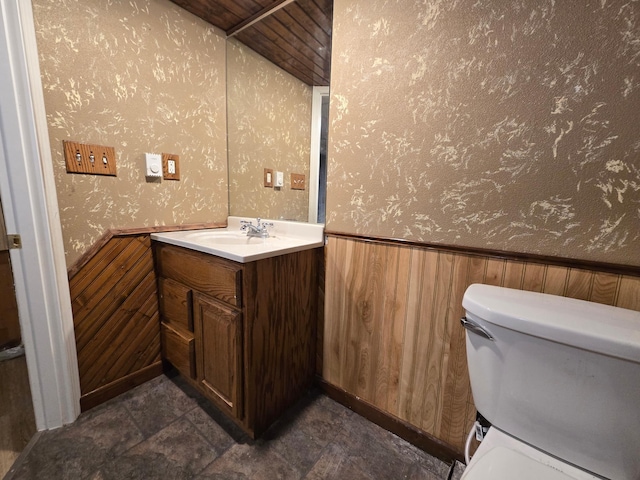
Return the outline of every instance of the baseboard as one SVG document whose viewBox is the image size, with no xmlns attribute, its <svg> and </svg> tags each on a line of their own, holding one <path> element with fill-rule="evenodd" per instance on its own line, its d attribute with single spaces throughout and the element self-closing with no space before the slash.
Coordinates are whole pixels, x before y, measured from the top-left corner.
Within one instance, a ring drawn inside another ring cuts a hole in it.
<svg viewBox="0 0 640 480">
<path fill-rule="evenodd" d="M 137 386 L 162 374 L 163 370 L 162 362 L 159 361 L 144 368 L 81 396 L 80 401 L 81 411 L 83 412 L 103 403 L 110 399 L 128 391 Z"/>
<path fill-rule="evenodd" d="M 372 405 L 336 386 L 330 384 L 320 377 L 316 377 L 316 384 L 327 396 L 347 407 L 356 413 L 405 440 L 433 456 L 443 461 L 451 464 L 456 460 L 464 462 L 463 454 L 450 445 L 404 421 Z"/>
</svg>

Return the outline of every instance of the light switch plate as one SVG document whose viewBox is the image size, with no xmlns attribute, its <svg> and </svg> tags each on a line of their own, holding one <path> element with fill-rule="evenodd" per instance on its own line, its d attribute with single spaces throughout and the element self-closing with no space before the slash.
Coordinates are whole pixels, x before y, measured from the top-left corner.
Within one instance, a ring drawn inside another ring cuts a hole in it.
<svg viewBox="0 0 640 480">
<path fill-rule="evenodd" d="M 98 175 L 116 176 L 115 152 L 113 147 L 89 144 L 82 144 L 77 142 L 67 141 L 63 141 L 63 146 L 67 173 L 78 173 Z"/>
<path fill-rule="evenodd" d="M 264 171 L 264 187 L 273 187 L 273 170 L 271 169 L 265 168 Z"/>
<path fill-rule="evenodd" d="M 305 190 L 306 186 L 306 179 L 304 174 L 301 174 L 291 173 L 291 189 L 294 190 Z"/>
<path fill-rule="evenodd" d="M 162 155 L 162 164 L 163 178 L 166 180 L 180 180 L 179 155 L 164 153 Z"/>
<path fill-rule="evenodd" d="M 162 177 L 162 158 L 160 154 L 149 153 L 145 153 L 146 169 L 146 177 Z"/>
</svg>

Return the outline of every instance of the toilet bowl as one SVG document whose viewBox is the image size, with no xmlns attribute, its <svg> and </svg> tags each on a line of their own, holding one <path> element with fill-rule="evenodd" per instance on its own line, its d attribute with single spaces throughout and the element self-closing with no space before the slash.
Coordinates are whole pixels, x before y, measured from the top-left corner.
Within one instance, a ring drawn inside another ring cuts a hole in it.
<svg viewBox="0 0 640 480">
<path fill-rule="evenodd" d="M 484 438 L 462 475 L 461 480 L 581 480 L 599 480 L 603 479 L 551 456 L 524 443 L 502 432 L 494 427 L 491 427 Z"/>
<path fill-rule="evenodd" d="M 640 480 L 640 312 L 563 297 L 478 284 L 473 284 L 465 292 L 463 303 L 466 314 L 461 321 L 466 331 L 467 361 L 474 403 L 479 413 L 492 425 L 471 460 L 462 478 L 469 480 L 533 479 L 540 480 L 593 479 Z"/>
</svg>

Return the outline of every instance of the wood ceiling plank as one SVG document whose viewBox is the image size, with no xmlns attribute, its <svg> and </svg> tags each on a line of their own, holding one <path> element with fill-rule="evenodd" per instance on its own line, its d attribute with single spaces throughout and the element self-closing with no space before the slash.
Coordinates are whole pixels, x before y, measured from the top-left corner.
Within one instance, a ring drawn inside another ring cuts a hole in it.
<svg viewBox="0 0 640 480">
<path fill-rule="evenodd" d="M 314 19 L 317 24 L 324 30 L 327 35 L 331 36 L 332 32 L 332 19 L 333 1 L 315 0 L 295 0 L 301 9 L 305 11 L 310 18 Z"/>
<path fill-rule="evenodd" d="M 309 75 L 309 67 L 300 63 L 285 52 L 279 49 L 274 49 L 273 43 L 261 35 L 251 35 L 247 42 L 243 38 L 246 30 L 239 34 L 236 38 L 256 52 L 308 85 L 313 85 L 313 77 Z"/>
<path fill-rule="evenodd" d="M 223 6 L 221 2 L 211 2 L 204 0 L 171 0 L 172 2 L 209 23 L 225 31 L 236 25 L 242 21 L 242 17 L 235 14 Z"/>
<path fill-rule="evenodd" d="M 282 9 L 282 18 L 279 18 L 282 23 L 286 25 L 290 22 L 296 22 L 312 39 L 318 43 L 320 47 L 325 47 L 331 44 L 331 36 L 325 32 L 323 28 L 304 10 L 300 6 L 297 2 L 295 2 Z"/>
<path fill-rule="evenodd" d="M 313 69 L 315 65 L 323 67 L 324 59 L 311 47 L 306 42 L 308 38 L 300 38 L 294 34 L 276 18 L 269 18 L 254 27 L 259 31 L 276 46 L 290 55 L 299 59 L 300 62 L 308 66 L 309 69 Z"/>
<path fill-rule="evenodd" d="M 330 64 L 333 0 L 296 0 L 236 34 L 236 38 L 255 51 L 308 85 L 328 85 L 330 78 Z M 177 5 L 217 27 L 223 29 L 228 35 L 251 20 L 283 2 L 285 0 L 171 0 Z"/>
<path fill-rule="evenodd" d="M 295 76 L 308 85 L 327 85 L 329 80 L 324 77 L 325 70 L 322 67 L 317 65 L 300 55 L 294 54 L 280 48 L 273 42 L 261 35 L 252 34 L 248 42 L 248 46 L 261 55 L 281 68 Z"/>
</svg>

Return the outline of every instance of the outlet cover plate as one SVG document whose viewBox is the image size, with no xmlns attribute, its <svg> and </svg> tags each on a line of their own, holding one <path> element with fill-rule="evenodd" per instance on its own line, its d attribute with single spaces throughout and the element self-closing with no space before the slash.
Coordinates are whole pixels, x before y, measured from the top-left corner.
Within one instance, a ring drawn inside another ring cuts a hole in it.
<svg viewBox="0 0 640 480">
<path fill-rule="evenodd" d="M 166 180 L 180 180 L 179 155 L 172 154 L 162 153 L 162 162 L 163 178 Z"/>
</svg>

